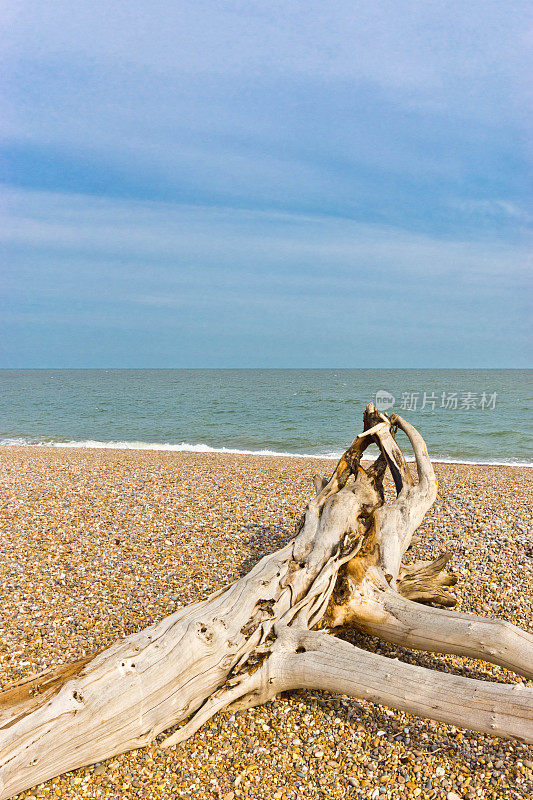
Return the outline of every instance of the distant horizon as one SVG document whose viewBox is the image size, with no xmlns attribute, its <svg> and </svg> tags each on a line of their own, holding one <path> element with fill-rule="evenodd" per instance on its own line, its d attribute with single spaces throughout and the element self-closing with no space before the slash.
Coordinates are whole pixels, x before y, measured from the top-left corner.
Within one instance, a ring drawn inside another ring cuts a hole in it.
<svg viewBox="0 0 533 800">
<path fill-rule="evenodd" d="M 388 367 L 340 367 L 336 366 L 318 367 L 283 367 L 279 366 L 261 367 L 249 366 L 241 367 L 119 367 L 105 366 L 107 367 L 0 367 L 0 372 L 9 371 L 145 371 L 243 371 L 247 370 L 254 371 L 396 371 L 510 371 L 533 371 L 533 367 L 526 366 L 522 367 L 404 367 L 400 366 Z"/>
</svg>

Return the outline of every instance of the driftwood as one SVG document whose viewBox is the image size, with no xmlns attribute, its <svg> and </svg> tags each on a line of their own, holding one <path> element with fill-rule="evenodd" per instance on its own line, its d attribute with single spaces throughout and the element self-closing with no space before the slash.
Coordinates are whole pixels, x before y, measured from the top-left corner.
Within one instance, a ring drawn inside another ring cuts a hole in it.
<svg viewBox="0 0 533 800">
<path fill-rule="evenodd" d="M 480 658 L 533 679 L 533 636 L 506 622 L 442 609 L 455 603 L 449 589 L 457 579 L 446 570 L 447 553 L 434 561 L 403 565 L 402 558 L 437 493 L 437 483 L 424 441 L 417 430 L 400 417 L 380 414 L 371 403 L 364 413 L 364 430 L 341 458 L 330 480 L 315 478 L 315 493 L 297 526 L 295 539 L 282 549 L 263 558 L 247 575 L 205 600 L 180 611 L 93 656 L 39 675 L 0 694 L 0 798 L 7 798 L 56 775 L 148 744 L 159 734 L 183 722 L 161 745 L 171 747 L 183 741 L 221 708 L 241 709 L 264 703 L 281 692 L 298 688 L 322 689 L 347 694 L 432 719 L 498 736 L 533 742 L 533 690 L 522 683 L 500 684 L 437 672 L 367 652 L 333 636 L 331 632 L 349 626 L 410 648 Z M 394 436 L 399 428 L 408 436 L 415 454 L 418 479 L 415 483 Z M 364 470 L 359 461 L 370 442 L 377 444 L 381 453 L 372 466 Z M 389 468 L 398 494 L 392 504 L 384 502 L 383 477 Z"/>
</svg>

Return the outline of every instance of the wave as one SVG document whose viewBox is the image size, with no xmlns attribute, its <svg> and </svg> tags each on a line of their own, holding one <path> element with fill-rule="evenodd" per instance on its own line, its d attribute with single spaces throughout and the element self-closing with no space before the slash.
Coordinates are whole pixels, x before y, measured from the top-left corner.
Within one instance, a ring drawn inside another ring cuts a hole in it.
<svg viewBox="0 0 533 800">
<path fill-rule="evenodd" d="M 110 449 L 184 452 L 213 453 L 262 456 L 307 458 L 320 459 L 329 459 L 334 460 L 339 459 L 342 453 L 331 452 L 314 454 L 270 450 L 270 449 L 251 450 L 223 447 L 213 447 L 204 443 L 194 444 L 184 442 L 176 444 L 168 443 L 155 443 L 131 441 L 102 441 L 90 440 L 59 442 L 53 441 L 31 441 L 21 437 L 9 439 L 0 439 L 0 446 L 24 446 L 78 449 Z"/>
<path fill-rule="evenodd" d="M 215 447 L 202 443 L 194 444 L 186 442 L 176 443 L 165 443 L 133 441 L 119 441 L 77 440 L 65 441 L 39 440 L 34 437 L 12 437 L 0 439 L 0 446 L 25 446 L 76 449 L 94 449 L 137 450 L 183 452 L 212 453 L 259 456 L 301 458 L 321 460 L 338 460 L 343 452 L 302 453 L 265 449 L 255 450 L 224 447 Z M 431 459 L 435 463 L 495 466 L 533 467 L 533 462 L 514 460 L 499 461 L 495 460 L 472 460 L 435 455 Z M 407 456 L 406 461 L 414 462 L 414 457 Z M 375 455 L 369 454 L 371 459 L 376 457 L 377 451 Z"/>
</svg>

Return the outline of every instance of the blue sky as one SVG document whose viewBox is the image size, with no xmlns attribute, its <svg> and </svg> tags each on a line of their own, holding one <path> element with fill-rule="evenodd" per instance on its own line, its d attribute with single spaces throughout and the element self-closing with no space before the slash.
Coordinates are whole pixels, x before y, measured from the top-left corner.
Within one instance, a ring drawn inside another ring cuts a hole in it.
<svg viewBox="0 0 533 800">
<path fill-rule="evenodd" d="M 415 2 L 254 2 L 63 0 L 39 4 L 6 0 L 0 59 L 3 73 L 1 147 L 1 276 L 0 367 L 530 367 L 531 203 L 530 101 L 527 90 L 532 33 L 526 2 Z"/>
</svg>

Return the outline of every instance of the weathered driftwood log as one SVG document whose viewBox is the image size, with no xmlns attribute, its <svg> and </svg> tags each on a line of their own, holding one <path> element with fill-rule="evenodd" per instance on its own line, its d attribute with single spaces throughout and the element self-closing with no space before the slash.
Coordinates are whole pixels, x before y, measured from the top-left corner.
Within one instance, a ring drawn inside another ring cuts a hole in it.
<svg viewBox="0 0 533 800">
<path fill-rule="evenodd" d="M 446 569 L 447 553 L 434 561 L 405 566 L 401 561 L 437 492 L 437 482 L 421 435 L 403 419 L 379 414 L 371 403 L 364 414 L 364 430 L 341 458 L 330 480 L 315 479 L 316 496 L 310 500 L 291 543 L 260 561 L 249 574 L 205 600 L 180 611 L 92 657 L 43 673 L 0 694 L 0 800 L 59 774 L 148 744 L 160 733 L 185 721 L 162 745 L 173 746 L 190 736 L 210 717 L 223 708 L 244 708 L 263 703 L 282 691 L 298 688 L 326 689 L 366 699 L 415 714 L 495 735 L 533 742 L 533 690 L 521 684 L 499 684 L 445 674 L 369 653 L 331 635 L 335 628 L 351 626 L 407 647 L 484 659 L 533 679 L 533 636 L 506 622 L 440 609 L 455 603 L 447 588 L 457 581 Z M 410 438 L 419 478 L 415 483 L 394 436 L 398 427 Z M 384 503 L 383 478 L 389 468 L 398 494 L 391 504 Z M 381 456 L 366 470 L 359 461 L 371 441 L 378 445 Z"/>
</svg>

